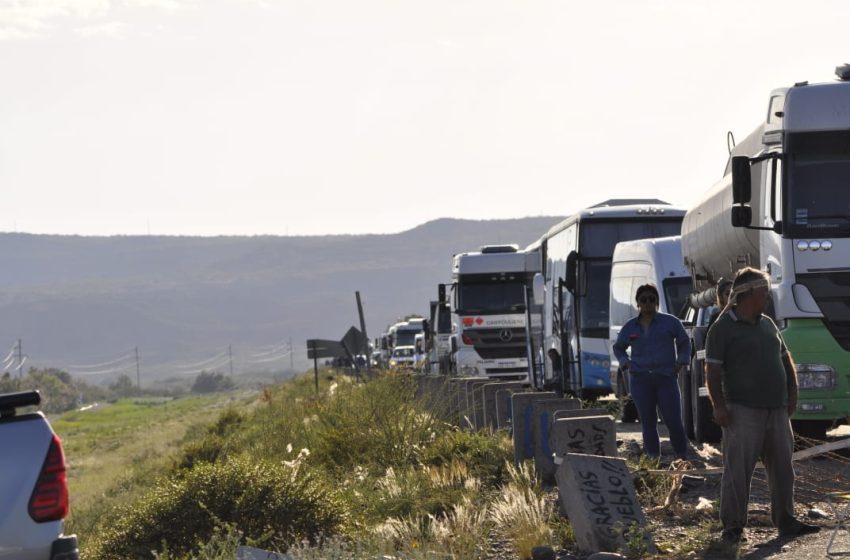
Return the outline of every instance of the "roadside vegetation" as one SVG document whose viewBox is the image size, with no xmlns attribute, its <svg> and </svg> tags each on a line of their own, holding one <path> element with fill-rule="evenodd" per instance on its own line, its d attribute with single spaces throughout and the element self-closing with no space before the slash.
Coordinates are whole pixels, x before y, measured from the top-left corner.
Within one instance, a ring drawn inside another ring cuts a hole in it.
<svg viewBox="0 0 850 560">
<path fill-rule="evenodd" d="M 435 559 L 531 558 L 534 546 L 572 549 L 575 541 L 569 522 L 559 515 L 555 495 L 540 488 L 530 462 L 514 468 L 511 442 L 505 432 L 471 432 L 457 429 L 444 401 L 417 397 L 416 378 L 390 371 L 367 382 L 330 370 L 324 374 L 317 394 L 311 376 L 302 376 L 256 393 L 234 392 L 171 399 L 130 398 L 99 409 L 69 413 L 55 422 L 70 464 L 72 511 L 66 529 L 79 535 L 83 559 L 232 560 L 239 544 L 288 553 L 297 559 L 358 559 L 390 557 L 408 560 Z M 670 499 L 674 478 L 646 473 L 656 465 L 638 462 L 631 465 L 637 472 L 635 483 L 664 558 L 684 558 L 711 547 L 712 516 Z M 647 557 L 638 531 L 625 551 L 632 558 Z M 672 518 L 686 520 L 674 532 L 666 529 Z"/>
<path fill-rule="evenodd" d="M 159 406 L 128 399 L 98 412 L 66 414 L 55 427 L 63 437 L 71 470 L 73 512 L 67 527 L 79 534 L 84 559 L 157 558 L 161 560 L 233 558 L 237 544 L 290 553 L 297 558 L 372 558 L 386 554 L 407 558 L 492 558 L 492 546 L 512 557 L 529 558 L 533 545 L 559 545 L 571 536 L 555 513 L 554 504 L 536 482 L 533 470 L 512 467 L 512 446 L 505 433 L 472 433 L 458 430 L 446 416 L 446 405 L 417 398 L 415 378 L 391 372 L 366 382 L 331 372 L 324 375 L 317 395 L 311 376 L 299 377 L 241 400 L 224 394 L 173 400 Z M 100 460 L 112 452 L 119 458 L 106 473 Z M 137 437 L 142 445 L 126 446 Z"/>
</svg>

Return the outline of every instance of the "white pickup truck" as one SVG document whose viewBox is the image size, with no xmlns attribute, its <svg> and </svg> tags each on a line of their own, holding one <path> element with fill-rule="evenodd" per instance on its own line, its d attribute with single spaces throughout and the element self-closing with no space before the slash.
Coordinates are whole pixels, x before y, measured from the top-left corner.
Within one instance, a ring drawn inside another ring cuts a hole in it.
<svg viewBox="0 0 850 560">
<path fill-rule="evenodd" d="M 0 394 L 0 559 L 21 560 L 80 560 L 76 535 L 63 536 L 64 522 L 69 506 L 65 459 L 60 441 L 41 412 L 23 412 L 19 410 L 40 405 L 40 394 L 36 391 Z"/>
</svg>

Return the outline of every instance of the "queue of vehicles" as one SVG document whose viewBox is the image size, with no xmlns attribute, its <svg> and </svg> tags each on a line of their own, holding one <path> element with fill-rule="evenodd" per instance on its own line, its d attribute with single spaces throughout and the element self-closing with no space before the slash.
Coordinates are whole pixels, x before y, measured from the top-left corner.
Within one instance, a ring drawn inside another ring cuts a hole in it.
<svg viewBox="0 0 850 560">
<path fill-rule="evenodd" d="M 837 68 L 838 81 L 821 84 L 800 83 L 770 93 L 765 121 L 731 151 L 722 178 L 689 209 L 675 207 L 659 200 L 609 200 L 578 212 L 550 229 L 529 247 L 493 246 L 453 256 L 450 290 L 442 288 L 431 308 L 431 322 L 421 337 L 423 371 L 469 376 L 524 379 L 535 388 L 592 399 L 614 393 L 627 404 L 628 386 L 612 352 L 613 339 L 629 314 L 637 314 L 633 293 L 639 283 L 654 283 L 662 294 L 661 311 L 681 317 L 692 338 L 691 366 L 680 377 L 684 418 L 689 435 L 699 440 L 717 440 L 721 432 L 711 420 L 711 408 L 703 377 L 704 342 L 709 317 L 716 308 L 714 286 L 722 278 L 732 278 L 743 265 L 765 270 L 771 281 L 770 317 L 776 322 L 796 363 L 800 387 L 799 406 L 792 419 L 798 431 L 821 438 L 829 427 L 850 417 L 850 192 L 843 185 L 850 173 L 850 112 L 841 108 L 850 107 L 850 66 Z"/>
</svg>

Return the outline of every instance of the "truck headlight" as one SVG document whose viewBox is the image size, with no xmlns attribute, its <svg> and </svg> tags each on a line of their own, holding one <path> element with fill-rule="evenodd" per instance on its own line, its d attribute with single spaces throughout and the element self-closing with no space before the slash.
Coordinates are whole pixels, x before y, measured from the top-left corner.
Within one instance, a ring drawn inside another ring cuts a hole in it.
<svg viewBox="0 0 850 560">
<path fill-rule="evenodd" d="M 796 369 L 798 380 L 799 390 L 825 390 L 835 388 L 837 380 L 835 371 L 831 366 L 823 364 L 796 364 Z"/>
<path fill-rule="evenodd" d="M 475 376 L 479 375 L 479 371 L 476 366 L 468 365 L 463 365 L 460 369 L 461 373 L 466 376 Z"/>
</svg>

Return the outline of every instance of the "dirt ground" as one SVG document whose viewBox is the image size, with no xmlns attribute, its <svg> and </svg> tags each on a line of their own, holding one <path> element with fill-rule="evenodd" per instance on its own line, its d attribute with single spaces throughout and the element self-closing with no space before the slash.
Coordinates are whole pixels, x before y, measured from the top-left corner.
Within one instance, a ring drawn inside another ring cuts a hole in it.
<svg viewBox="0 0 850 560">
<path fill-rule="evenodd" d="M 726 558 L 765 559 L 825 559 L 827 545 L 836 523 L 836 517 L 828 499 L 829 492 L 850 491 L 850 448 L 795 462 L 796 479 L 795 498 L 798 519 L 823 527 L 820 533 L 792 539 L 780 539 L 771 524 L 769 513 L 769 494 L 764 470 L 757 470 L 752 483 L 749 513 L 749 525 L 746 531 L 746 539 L 737 550 L 724 547 L 719 543 L 719 527 L 710 533 L 706 529 L 703 535 L 707 545 L 692 551 L 666 550 L 665 557 L 715 559 Z M 693 538 L 696 523 L 706 527 L 717 517 L 716 505 L 719 498 L 720 474 L 707 474 L 687 481 L 678 497 L 678 503 L 667 512 L 647 512 L 651 530 L 657 543 L 680 543 Z M 618 440 L 621 456 L 639 454 L 641 437 L 639 424 L 618 424 Z M 706 446 L 692 448 L 693 467 L 722 467 L 719 450 Z M 832 550 L 845 551 L 850 555 L 850 531 L 840 531 Z M 829 441 L 850 438 L 850 427 L 843 427 L 829 433 Z M 658 426 L 662 437 L 662 454 L 672 458 L 672 452 L 664 426 Z M 695 506 L 706 499 L 715 505 L 709 513 L 696 513 Z M 814 442 L 799 441 L 797 445 L 806 446 Z"/>
</svg>

